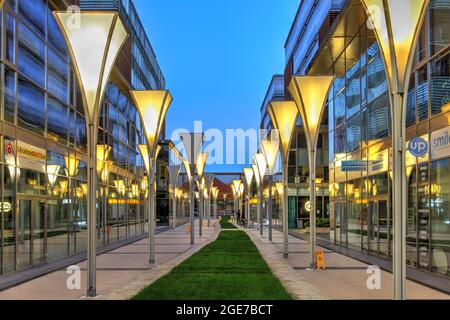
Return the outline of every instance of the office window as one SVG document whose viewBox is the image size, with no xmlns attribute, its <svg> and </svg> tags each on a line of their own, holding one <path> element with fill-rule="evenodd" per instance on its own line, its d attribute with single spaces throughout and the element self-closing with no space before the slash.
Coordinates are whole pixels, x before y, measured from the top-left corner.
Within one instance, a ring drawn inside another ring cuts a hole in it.
<svg viewBox="0 0 450 320">
<path fill-rule="evenodd" d="M 418 80 L 417 89 L 417 97 L 418 111 L 418 115 L 419 121 L 426 120 L 428 117 L 428 82 L 427 67 L 425 64 L 425 66 L 419 69 L 417 73 Z"/>
<path fill-rule="evenodd" d="M 359 149 L 360 148 L 361 134 L 361 117 L 359 113 L 350 118 L 347 122 L 347 152 L 352 152 Z"/>
<path fill-rule="evenodd" d="M 430 47 L 431 55 L 435 54 L 449 45 L 450 41 L 450 2 L 446 1 L 438 0 L 431 0 L 429 7 L 430 14 L 429 19 L 430 31 Z"/>
<path fill-rule="evenodd" d="M 14 17 L 8 13 L 7 12 L 6 19 L 6 39 L 5 43 L 6 49 L 6 59 L 13 64 L 17 63 L 16 62 L 16 56 L 15 58 L 16 52 L 16 21 Z"/>
<path fill-rule="evenodd" d="M 4 110 L 4 116 L 5 120 L 10 121 L 8 122 L 14 123 L 15 112 L 16 98 L 16 72 L 9 68 L 5 66 L 5 87 Z"/>
<path fill-rule="evenodd" d="M 68 113 L 67 107 L 56 99 L 50 96 L 49 95 L 47 101 L 48 123 L 47 127 L 48 133 L 55 140 L 63 144 L 67 143 L 68 135 Z"/>
<path fill-rule="evenodd" d="M 408 127 L 415 124 L 416 122 L 416 100 L 415 91 L 416 93 L 415 86 L 415 77 L 414 73 L 413 73 L 410 78 L 409 87 L 407 95 L 406 117 L 406 126 Z"/>
<path fill-rule="evenodd" d="M 441 59 L 433 61 L 430 65 L 431 71 L 430 87 L 431 85 L 430 91 L 431 109 L 433 115 L 442 112 L 445 107 L 446 112 L 449 108 L 450 96 L 450 53 L 449 53 Z"/>
<path fill-rule="evenodd" d="M 18 59 L 19 66 L 19 71 L 37 83 L 40 87 L 45 88 L 45 47 L 44 42 L 22 23 L 19 23 L 19 61 Z"/>
<path fill-rule="evenodd" d="M 47 6 L 46 5 L 46 0 L 19 0 L 19 16 L 23 18 L 29 24 L 33 31 L 39 35 L 44 38 L 46 29 L 45 27 Z"/>
<path fill-rule="evenodd" d="M 387 92 L 381 96 L 368 105 L 368 139 L 371 140 L 383 138 L 389 136 L 389 127 L 390 123 L 388 119 L 389 119 L 389 98 Z"/>
<path fill-rule="evenodd" d="M 59 57 L 53 50 L 49 49 L 48 54 L 48 91 L 54 96 L 63 102 L 68 104 L 68 86 L 69 68 L 68 64 Z"/>
<path fill-rule="evenodd" d="M 18 124 L 23 127 L 43 135 L 45 127 L 45 93 L 30 81 L 19 75 L 18 88 Z"/>
<path fill-rule="evenodd" d="M 385 71 L 383 62 L 381 56 L 377 55 L 370 63 L 367 70 L 368 84 L 368 102 L 371 102 L 387 91 L 387 83 Z"/>
</svg>

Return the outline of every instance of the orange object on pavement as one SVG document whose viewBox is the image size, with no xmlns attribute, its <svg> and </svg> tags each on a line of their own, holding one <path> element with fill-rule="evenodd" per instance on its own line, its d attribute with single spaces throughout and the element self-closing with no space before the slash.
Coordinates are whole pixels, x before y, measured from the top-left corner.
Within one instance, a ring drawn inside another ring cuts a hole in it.
<svg viewBox="0 0 450 320">
<path fill-rule="evenodd" d="M 321 269 L 326 270 L 326 267 L 324 253 L 322 250 L 318 250 L 317 252 L 316 250 L 316 263 L 317 269 Z"/>
<path fill-rule="evenodd" d="M 191 227 L 192 226 L 188 225 L 186 227 L 186 233 L 190 233 L 191 231 Z"/>
</svg>

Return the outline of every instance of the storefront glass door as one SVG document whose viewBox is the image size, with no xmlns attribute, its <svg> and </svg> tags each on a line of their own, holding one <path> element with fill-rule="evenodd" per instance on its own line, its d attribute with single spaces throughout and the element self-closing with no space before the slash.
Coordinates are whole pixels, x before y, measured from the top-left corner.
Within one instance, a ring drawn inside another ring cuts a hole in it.
<svg viewBox="0 0 450 320">
<path fill-rule="evenodd" d="M 45 210 L 46 198 L 28 198 L 18 196 L 18 214 L 16 218 L 17 232 L 17 250 L 18 268 L 20 271 L 29 267 L 41 264 L 45 262 L 46 233 L 45 226 Z"/>
</svg>

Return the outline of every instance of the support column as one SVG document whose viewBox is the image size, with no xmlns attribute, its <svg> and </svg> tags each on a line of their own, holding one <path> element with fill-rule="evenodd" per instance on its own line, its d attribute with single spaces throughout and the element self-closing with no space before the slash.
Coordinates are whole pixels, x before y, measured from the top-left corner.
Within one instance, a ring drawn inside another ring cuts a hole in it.
<svg viewBox="0 0 450 320">
<path fill-rule="evenodd" d="M 88 128 L 89 131 L 88 136 L 88 185 L 87 214 L 88 241 L 87 256 L 88 272 L 87 279 L 88 277 L 87 296 L 90 297 L 96 297 L 96 228 L 97 224 L 96 217 L 96 190 L 97 192 L 96 183 L 96 166 L 97 132 L 97 128 L 91 123 Z"/>
<path fill-rule="evenodd" d="M 284 243 L 283 249 L 284 247 L 283 257 L 287 259 L 289 255 L 288 231 L 289 229 L 288 222 L 289 224 L 288 213 L 288 180 L 287 171 L 288 165 L 287 161 L 283 165 L 283 193 L 282 197 L 283 221 L 283 245 Z"/>
<path fill-rule="evenodd" d="M 316 166 L 315 149 L 310 150 L 310 157 L 309 161 L 310 165 L 310 204 L 311 208 L 310 215 L 310 247 L 311 261 L 310 266 L 314 271 L 316 268 L 316 260 L 315 256 L 316 250 Z"/>
<path fill-rule="evenodd" d="M 270 175 L 269 174 L 268 181 L 269 195 L 267 207 L 267 213 L 269 225 L 269 241 L 272 241 L 273 237 L 272 232 L 272 211 L 273 207 L 272 202 L 272 195 L 273 177 Z"/>
<path fill-rule="evenodd" d="M 393 123 L 393 181 L 392 185 L 393 213 L 393 265 L 394 287 L 394 300 L 402 300 L 406 299 L 406 224 L 407 209 L 406 205 L 407 201 L 406 171 L 405 140 L 405 116 L 404 95 L 400 93 L 393 95 L 392 119 Z"/>
<path fill-rule="evenodd" d="M 149 181 L 149 218 L 149 253 L 150 255 L 149 260 L 149 264 L 155 264 L 155 250 L 156 252 L 155 243 L 155 231 L 156 227 L 155 206 L 155 174 L 153 170 L 153 163 L 150 159 L 150 170 L 149 177 L 150 175 Z"/>
</svg>

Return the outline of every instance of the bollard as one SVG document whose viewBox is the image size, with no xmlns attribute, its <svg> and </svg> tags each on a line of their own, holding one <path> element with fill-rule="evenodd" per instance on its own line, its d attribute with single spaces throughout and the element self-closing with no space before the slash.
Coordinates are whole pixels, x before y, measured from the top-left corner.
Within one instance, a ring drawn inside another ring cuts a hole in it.
<svg viewBox="0 0 450 320">
<path fill-rule="evenodd" d="M 324 253 L 322 250 L 318 250 L 317 252 L 316 250 L 316 267 L 317 269 L 321 269 L 326 270 L 326 267 Z"/>
</svg>

